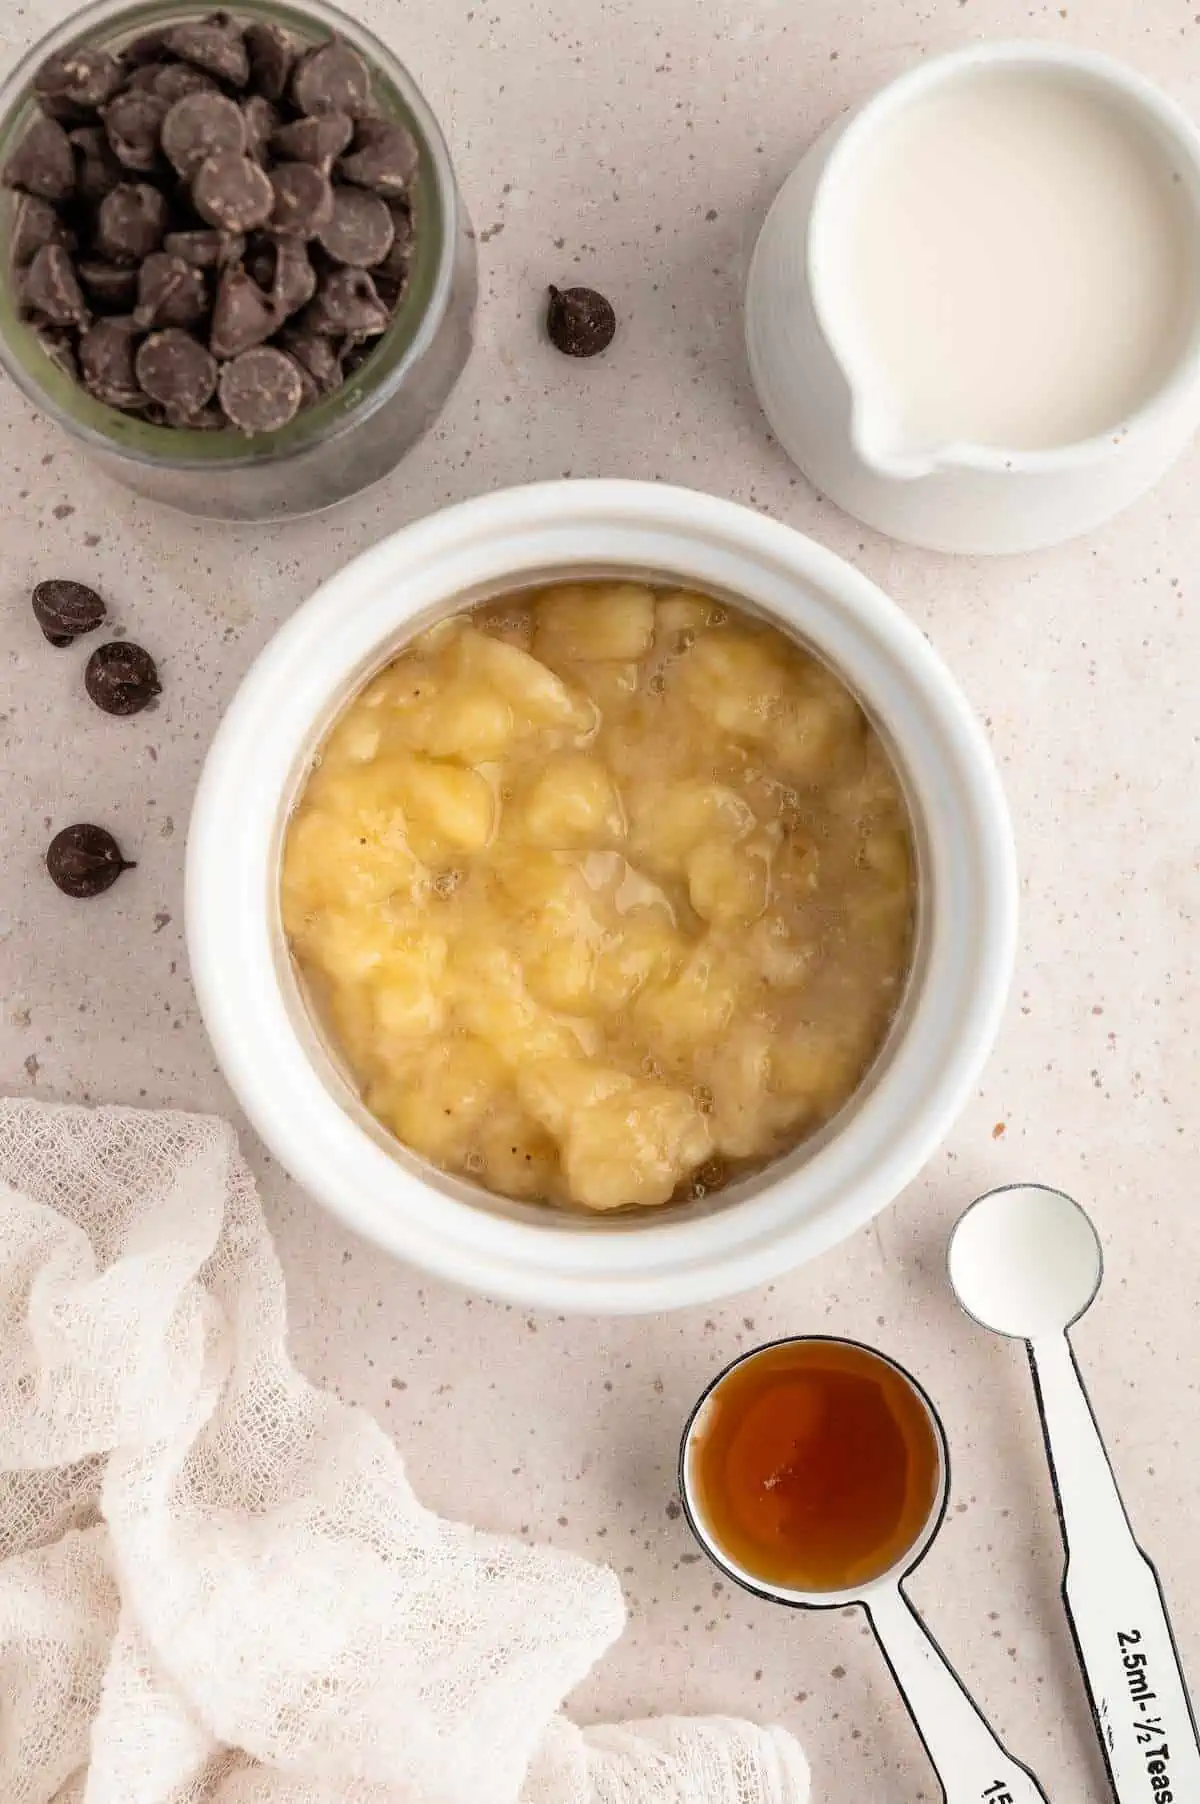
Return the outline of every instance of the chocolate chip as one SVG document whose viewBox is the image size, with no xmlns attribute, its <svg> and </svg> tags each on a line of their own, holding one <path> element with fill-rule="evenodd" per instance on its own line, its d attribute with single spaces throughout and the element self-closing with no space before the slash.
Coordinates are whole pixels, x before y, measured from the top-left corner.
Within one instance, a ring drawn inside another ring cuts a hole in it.
<svg viewBox="0 0 1200 1804">
<path fill-rule="evenodd" d="M 134 354 L 139 332 L 135 322 L 129 315 L 99 319 L 81 335 L 79 342 L 79 364 L 83 384 L 91 395 L 103 404 L 125 411 L 133 411 L 141 408 L 146 398 L 137 379 Z"/>
<path fill-rule="evenodd" d="M 187 180 L 193 178 L 207 158 L 220 153 L 231 153 L 240 158 L 246 147 L 246 123 L 242 110 L 236 102 L 214 90 L 186 95 L 171 106 L 163 121 L 161 135 L 162 149 L 178 173 Z"/>
<path fill-rule="evenodd" d="M 52 840 L 46 854 L 46 866 L 51 879 L 64 894 L 77 899 L 94 898 L 110 888 L 124 870 L 136 868 L 136 861 L 125 861 L 115 838 L 106 830 L 89 823 L 78 823 L 61 830 Z"/>
<path fill-rule="evenodd" d="M 274 192 L 268 176 L 251 158 L 231 152 L 222 152 L 207 158 L 196 173 L 192 186 L 192 199 L 198 213 L 210 223 L 231 231 L 245 231 L 265 223 L 270 216 L 274 202 Z"/>
<path fill-rule="evenodd" d="M 100 709 L 112 715 L 127 716 L 140 712 L 162 692 L 155 661 L 142 647 L 128 640 L 119 640 L 102 644 L 93 651 L 85 667 L 84 681 L 87 694 Z"/>
<path fill-rule="evenodd" d="M 328 176 L 305 161 L 278 164 L 269 177 L 274 199 L 270 223 L 275 231 L 307 239 L 316 234 L 332 220 L 334 213 L 334 195 Z"/>
<path fill-rule="evenodd" d="M 277 324 L 308 303 L 316 292 L 317 278 L 305 245 L 297 238 L 281 236 L 265 240 L 257 252 L 258 262 L 251 268 L 256 281 L 268 292 Z"/>
<path fill-rule="evenodd" d="M 297 414 L 303 397 L 304 387 L 299 369 L 283 351 L 265 345 L 241 354 L 222 367 L 218 390 L 220 404 L 227 418 L 245 434 L 250 435 L 281 429 Z"/>
<path fill-rule="evenodd" d="M 274 136 L 272 147 L 276 155 L 283 159 L 310 164 L 328 174 L 334 161 L 350 144 L 354 135 L 354 123 L 347 114 L 333 111 L 299 119 L 279 127 Z"/>
<path fill-rule="evenodd" d="M 406 192 L 418 165 L 418 146 L 411 132 L 397 121 L 367 118 L 360 121 L 351 152 L 341 158 L 337 172 L 347 181 L 385 196 L 400 197 Z"/>
<path fill-rule="evenodd" d="M 114 154 L 123 166 L 140 173 L 149 173 L 157 167 L 161 127 L 169 109 L 168 102 L 156 94 L 135 90 L 128 90 L 120 94 L 101 111 L 104 127 Z"/>
<path fill-rule="evenodd" d="M 224 415 L 214 402 L 191 414 L 170 406 L 163 410 L 163 424 L 176 430 L 203 431 L 226 430 L 227 422 Z"/>
<path fill-rule="evenodd" d="M 393 222 L 386 203 L 379 196 L 356 187 L 339 187 L 332 191 L 332 216 L 314 228 L 315 237 L 327 254 L 337 262 L 356 268 L 366 268 L 382 262 L 391 248 L 394 234 Z"/>
<path fill-rule="evenodd" d="M 124 313 L 132 308 L 137 298 L 139 273 L 136 267 L 111 264 L 98 259 L 82 259 L 76 265 L 77 273 L 84 289 L 101 311 Z"/>
<path fill-rule="evenodd" d="M 209 339 L 210 350 L 217 359 L 229 359 L 261 344 L 274 332 L 279 322 L 270 300 L 242 267 L 235 265 L 223 270 L 218 282 Z"/>
<path fill-rule="evenodd" d="M 586 358 L 599 354 L 611 343 L 616 329 L 616 318 L 612 306 L 604 296 L 586 287 L 573 287 L 563 292 L 551 285 L 546 318 L 547 332 L 556 349 L 571 357 Z"/>
<path fill-rule="evenodd" d="M 79 382 L 79 373 L 75 350 L 75 339 L 73 330 L 36 323 L 32 329 L 40 347 L 53 366 L 73 381 Z"/>
<path fill-rule="evenodd" d="M 25 275 L 22 292 L 23 305 L 31 312 L 54 325 L 86 325 L 91 317 L 68 252 L 60 245 L 44 245 L 35 255 Z"/>
<path fill-rule="evenodd" d="M 167 328 L 148 337 L 139 348 L 135 360 L 135 372 L 142 389 L 154 400 L 187 413 L 195 413 L 211 398 L 216 386 L 217 366 L 211 353 L 187 332 L 179 328 Z"/>
<path fill-rule="evenodd" d="M 168 220 L 167 202 L 158 189 L 147 184 L 122 183 L 103 199 L 97 213 L 96 247 L 106 257 L 117 262 L 137 262 L 160 247 Z"/>
<path fill-rule="evenodd" d="M 229 233 L 209 228 L 167 233 L 163 241 L 163 249 L 199 269 L 215 269 L 240 260 L 245 249 L 245 239 L 241 233 Z"/>
<path fill-rule="evenodd" d="M 347 44 L 334 37 L 325 44 L 305 52 L 297 64 L 291 83 L 292 98 L 301 113 L 314 114 L 338 111 L 356 118 L 369 111 L 371 96 L 370 76 L 362 58 Z"/>
<path fill-rule="evenodd" d="M 242 102 L 242 111 L 245 124 L 245 151 L 261 164 L 265 164 L 272 138 L 279 123 L 278 113 L 271 101 L 261 94 L 252 94 Z"/>
<path fill-rule="evenodd" d="M 414 233 L 411 211 L 407 205 L 392 203 L 388 207 L 393 229 L 392 244 L 386 256 L 373 270 L 377 286 L 385 279 L 394 284 L 402 285 L 407 282 L 411 263 Z"/>
<path fill-rule="evenodd" d="M 280 335 L 280 346 L 285 349 L 312 383 L 316 393 L 325 394 L 333 392 L 343 381 L 341 362 L 334 344 L 327 335 L 296 326 L 289 326 Z"/>
<path fill-rule="evenodd" d="M 96 591 L 84 584 L 69 579 L 49 579 L 36 584 L 31 599 L 34 616 L 48 642 L 58 648 L 66 647 L 76 639 L 98 628 L 106 616 L 105 604 Z"/>
<path fill-rule="evenodd" d="M 106 132 L 99 126 L 92 125 L 75 128 L 69 135 L 76 157 L 76 190 L 84 200 L 98 202 L 123 180 L 123 170 L 113 151 Z"/>
<path fill-rule="evenodd" d="M 194 324 L 206 314 L 209 303 L 204 274 L 182 259 L 163 250 L 149 255 L 142 264 L 138 276 L 138 298 L 133 317 L 143 330 L 155 326 L 182 326 Z"/>
<path fill-rule="evenodd" d="M 213 77 L 189 64 L 167 64 L 156 72 L 152 86 L 152 92 L 167 102 L 169 107 L 182 99 L 200 93 L 220 93 L 218 85 Z"/>
<path fill-rule="evenodd" d="M 71 195 L 75 186 L 75 161 L 70 141 L 62 126 L 40 113 L 32 121 L 3 168 L 3 184 L 50 201 L 60 201 Z"/>
<path fill-rule="evenodd" d="M 108 50 L 98 47 L 80 46 L 53 54 L 44 61 L 34 76 L 33 87 L 39 95 L 63 100 L 79 108 L 92 109 L 99 107 L 115 93 L 123 78 L 124 71 L 118 59 Z"/>
<path fill-rule="evenodd" d="M 249 79 L 249 58 L 241 30 L 226 14 L 218 21 L 208 20 L 178 25 L 165 34 L 165 44 L 172 54 L 234 87 L 245 88 Z"/>
<path fill-rule="evenodd" d="M 316 295 L 299 317 L 298 324 L 303 331 L 329 335 L 374 336 L 386 330 L 391 316 L 381 300 L 368 272 L 362 269 L 340 268 L 332 271 L 320 278 Z"/>
<path fill-rule="evenodd" d="M 257 93 L 273 102 L 280 101 L 286 92 L 296 53 L 294 43 L 283 29 L 271 21 L 254 21 L 245 30 L 245 43 L 249 58 L 250 80 Z"/>
<path fill-rule="evenodd" d="M 125 68 L 135 70 L 147 64 L 160 63 L 167 57 L 166 30 L 158 28 L 140 34 L 121 47 L 120 60 Z"/>
<path fill-rule="evenodd" d="M 31 262 L 36 253 L 45 246 L 62 242 L 63 231 L 57 212 L 45 199 L 22 193 L 17 199 L 13 211 L 10 246 L 12 261 L 16 268 L 22 268 Z"/>
</svg>

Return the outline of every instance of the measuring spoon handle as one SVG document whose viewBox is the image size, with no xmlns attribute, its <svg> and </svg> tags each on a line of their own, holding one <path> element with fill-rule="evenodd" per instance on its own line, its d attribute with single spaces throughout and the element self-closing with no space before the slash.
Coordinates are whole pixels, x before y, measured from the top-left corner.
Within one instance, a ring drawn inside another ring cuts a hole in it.
<svg viewBox="0 0 1200 1804">
<path fill-rule="evenodd" d="M 897 1585 L 874 1590 L 865 1601 L 873 1629 L 939 1779 L 946 1804 L 1047 1804 L 1046 1794 L 1031 1773 L 1005 1751 L 932 1636 Z"/>
<path fill-rule="evenodd" d="M 1117 1804 L 1189 1804 L 1200 1799 L 1200 1750 L 1195 1719 L 1157 1572 L 1136 1542 L 1067 1334 L 1040 1337 L 1028 1346 L 1066 1550 L 1063 1595 Z"/>
</svg>

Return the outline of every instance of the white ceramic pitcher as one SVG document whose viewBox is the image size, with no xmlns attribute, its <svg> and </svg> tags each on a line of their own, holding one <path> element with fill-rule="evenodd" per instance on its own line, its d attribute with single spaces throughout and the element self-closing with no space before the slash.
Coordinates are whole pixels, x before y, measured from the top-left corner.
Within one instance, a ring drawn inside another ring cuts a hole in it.
<svg viewBox="0 0 1200 1804">
<path fill-rule="evenodd" d="M 1107 58 L 1056 46 L 1017 43 L 974 47 L 932 60 L 886 87 L 825 133 L 800 162 L 779 193 L 762 228 L 752 260 L 746 295 L 747 348 L 754 384 L 776 437 L 816 487 L 850 514 L 894 538 L 945 551 L 988 553 L 1029 551 L 1092 530 L 1150 487 L 1182 451 L 1200 423 L 1200 317 L 1167 380 L 1119 430 L 1060 448 L 1018 452 L 961 442 L 912 455 L 892 435 L 876 431 L 879 398 L 854 391 L 826 279 L 830 245 L 845 217 L 842 199 L 847 172 L 870 135 L 903 108 L 945 86 L 996 68 L 1065 74 L 1132 116 L 1166 149 L 1184 184 L 1195 226 L 1195 256 L 1200 268 L 1200 134 L 1180 108 L 1142 77 Z"/>
</svg>

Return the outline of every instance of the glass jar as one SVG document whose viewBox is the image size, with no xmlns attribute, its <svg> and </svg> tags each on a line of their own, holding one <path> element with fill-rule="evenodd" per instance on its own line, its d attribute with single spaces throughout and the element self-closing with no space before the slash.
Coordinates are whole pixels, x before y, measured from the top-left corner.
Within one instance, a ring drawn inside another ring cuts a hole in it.
<svg viewBox="0 0 1200 1804">
<path fill-rule="evenodd" d="M 100 404 L 53 362 L 20 314 L 12 278 L 11 241 L 14 196 L 6 191 L 0 208 L 0 362 L 34 405 L 51 417 L 113 477 L 138 493 L 193 514 L 244 521 L 294 517 L 324 509 L 368 487 L 390 471 L 439 414 L 469 356 L 477 290 L 475 242 L 440 128 L 411 75 L 376 37 L 323 0 L 281 5 L 275 0 L 237 0 L 238 20 L 276 22 L 302 43 L 320 42 L 335 33 L 356 48 L 370 68 L 378 111 L 402 121 L 415 136 L 421 156 L 413 187 L 415 230 L 411 279 L 393 319 L 368 356 L 338 390 L 302 411 L 285 428 L 250 439 L 232 429 L 200 432 L 157 425 Z M 97 0 L 38 42 L 0 89 L 0 167 L 6 161 L 34 112 L 31 81 L 38 66 L 53 52 L 84 42 L 117 49 L 146 31 L 205 16 L 211 9 L 193 0 Z"/>
</svg>

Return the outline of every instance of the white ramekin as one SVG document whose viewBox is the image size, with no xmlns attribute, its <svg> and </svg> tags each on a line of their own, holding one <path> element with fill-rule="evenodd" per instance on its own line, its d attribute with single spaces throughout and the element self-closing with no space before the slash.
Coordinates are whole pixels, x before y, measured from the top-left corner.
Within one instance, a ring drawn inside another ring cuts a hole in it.
<svg viewBox="0 0 1200 1804">
<path fill-rule="evenodd" d="M 1015 942 L 1016 870 L 1010 822 L 988 745 L 960 690 L 919 631 L 865 576 L 791 529 L 729 502 L 656 484 L 564 481 L 498 492 L 405 528 L 353 562 L 312 597 L 264 649 L 232 703 L 209 752 L 191 819 L 187 872 L 187 929 L 193 976 L 204 1019 L 224 1073 L 256 1130 L 292 1175 L 345 1223 L 398 1257 L 490 1296 L 546 1308 L 626 1314 L 698 1303 L 755 1286 L 832 1246 L 889 1204 L 935 1150 L 967 1097 L 994 1039 L 1010 977 Z M 364 1110 L 311 1021 L 292 972 L 278 907 L 278 865 L 285 824 L 313 750 L 346 700 L 422 622 L 487 595 L 553 578 L 622 570 L 698 585 L 740 599 L 804 638 L 847 678 L 892 747 L 917 825 L 921 900 L 917 950 L 906 999 L 872 1075 L 835 1122 L 789 1157 L 702 1205 L 613 1218 L 578 1218 L 496 1199 L 409 1156 Z"/>
</svg>

